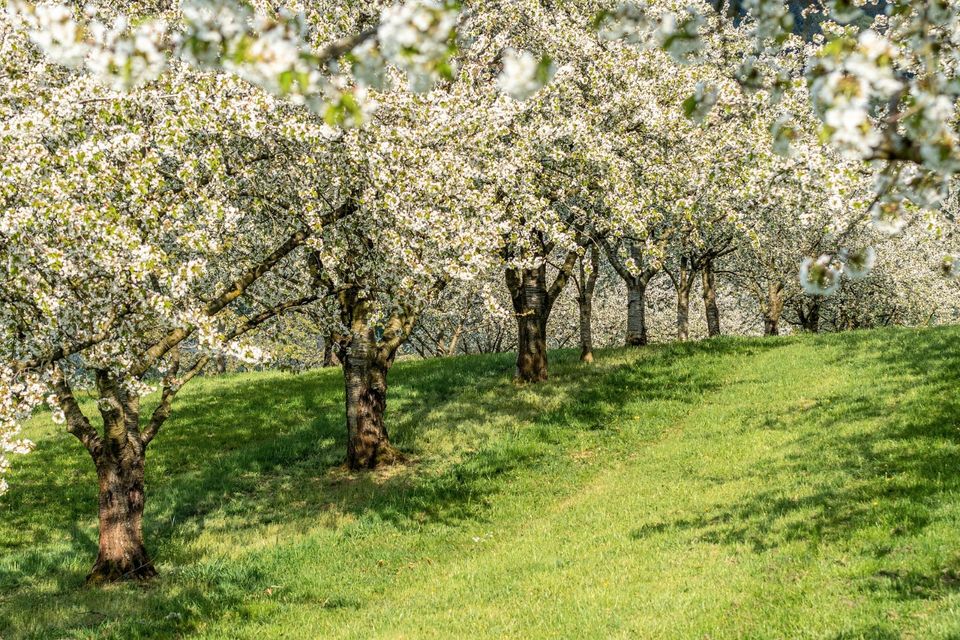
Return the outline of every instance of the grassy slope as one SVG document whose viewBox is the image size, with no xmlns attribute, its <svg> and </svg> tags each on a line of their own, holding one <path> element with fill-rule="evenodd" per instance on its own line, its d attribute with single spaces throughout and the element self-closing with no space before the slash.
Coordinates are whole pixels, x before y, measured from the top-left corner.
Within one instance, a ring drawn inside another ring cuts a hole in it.
<svg viewBox="0 0 960 640">
<path fill-rule="evenodd" d="M 894 330 L 772 340 L 725 339 L 644 350 L 602 352 L 595 367 L 579 366 L 571 353 L 554 354 L 552 381 L 532 388 L 512 385 L 510 355 L 400 364 L 392 374 L 390 421 L 395 441 L 419 458 L 417 464 L 382 475 L 352 477 L 335 468 L 343 448 L 339 372 L 326 370 L 301 376 L 266 374 L 202 380 L 184 392 L 173 418 L 148 454 L 147 536 L 163 577 L 146 586 L 123 585 L 95 591 L 78 587 L 95 553 L 93 467 L 75 442 L 39 419 L 30 427 L 39 451 L 16 461 L 11 492 L 0 500 L 0 638 L 116 637 L 291 638 L 375 637 L 960 638 L 960 443 L 960 329 L 921 331 Z"/>
</svg>

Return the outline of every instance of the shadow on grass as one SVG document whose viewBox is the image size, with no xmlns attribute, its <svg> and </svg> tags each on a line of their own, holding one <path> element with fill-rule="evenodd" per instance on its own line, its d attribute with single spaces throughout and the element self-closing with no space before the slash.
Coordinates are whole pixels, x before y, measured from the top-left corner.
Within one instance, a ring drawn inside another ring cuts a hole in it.
<svg viewBox="0 0 960 640">
<path fill-rule="evenodd" d="M 860 540 L 862 551 L 886 568 L 862 577 L 862 591 L 882 591 L 896 599 L 936 599 L 960 590 L 960 547 L 926 570 L 902 569 L 892 558 L 893 552 L 911 553 L 913 543 L 928 527 L 950 525 L 958 516 L 942 512 L 955 504 L 960 488 L 960 342 L 955 329 L 910 330 L 894 329 L 814 338 L 825 347 L 843 346 L 843 351 L 826 362 L 859 372 L 857 379 L 808 405 L 797 406 L 790 415 L 757 416 L 754 423 L 762 428 L 783 428 L 794 435 L 780 459 L 765 459 L 752 474 L 753 487 L 744 498 L 717 506 L 700 515 L 644 525 L 631 533 L 638 540 L 672 530 L 685 530 L 696 539 L 719 544 L 745 544 L 760 554 L 788 543 L 802 543 L 814 549 L 826 544 Z M 840 637 L 899 638 L 880 627 Z M 766 480 L 790 477 L 796 484 L 785 487 Z M 883 529 L 881 540 L 872 542 L 867 531 Z M 804 483 L 815 482 L 812 492 L 805 489 Z"/>
<path fill-rule="evenodd" d="M 790 343 L 786 338 L 762 342 L 728 339 L 651 348 L 628 355 L 621 351 L 599 353 L 599 365 L 583 367 L 572 350 L 551 354 L 552 378 L 546 385 L 526 386 L 512 384 L 512 354 L 400 363 L 391 374 L 389 421 L 394 442 L 403 449 L 428 456 L 418 437 L 425 424 L 439 431 L 455 446 L 467 452 L 449 465 L 417 466 L 388 478 L 369 474 L 346 477 L 328 472 L 342 461 L 345 445 L 340 371 L 202 380 L 179 399 L 173 416 L 148 453 L 145 533 L 149 547 L 166 575 L 146 586 L 113 586 L 101 592 L 79 586 L 96 552 L 95 525 L 96 481 L 92 463 L 72 437 L 62 433 L 44 438 L 36 452 L 18 463 L 13 490 L 1 500 L 4 518 L 0 534 L 0 637 L 96 636 L 102 631 L 159 637 L 190 632 L 194 623 L 248 608 L 248 594 L 263 590 L 265 578 L 255 570 L 219 561 L 184 543 L 206 531 L 228 528 L 231 535 L 279 522 L 314 525 L 335 511 L 359 517 L 372 516 L 400 527 L 482 520 L 486 506 L 511 475 L 558 451 L 576 431 L 609 432 L 625 402 L 669 401 L 688 405 L 721 385 L 715 370 L 730 356 L 745 357 Z M 467 441 L 459 432 L 460 423 L 514 422 L 513 432 L 487 433 Z M 36 631 L 17 630 L 17 621 L 31 620 Z M 136 612 L 168 612 L 160 621 Z M 701 358 L 697 369 L 684 365 L 693 356 Z"/>
</svg>

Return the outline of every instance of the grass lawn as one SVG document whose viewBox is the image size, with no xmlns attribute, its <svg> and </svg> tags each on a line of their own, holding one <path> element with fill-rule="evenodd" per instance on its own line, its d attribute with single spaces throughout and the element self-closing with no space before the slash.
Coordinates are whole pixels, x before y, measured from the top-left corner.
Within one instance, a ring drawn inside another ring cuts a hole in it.
<svg viewBox="0 0 960 640">
<path fill-rule="evenodd" d="M 522 638 L 960 638 L 960 328 L 915 331 L 902 329 L 777 339 L 726 339 L 645 349 L 600 351 L 595 366 L 579 365 L 573 352 L 551 353 L 551 381 L 537 386 L 514 385 L 510 354 L 402 363 L 392 370 L 388 420 L 393 439 L 415 462 L 382 473 L 350 475 L 338 467 L 345 449 L 341 379 L 336 369 L 297 375 L 266 373 L 197 380 L 180 395 L 172 418 L 148 451 L 146 537 L 161 576 L 150 583 L 84 589 L 81 583 L 96 554 L 96 480 L 92 463 L 76 441 L 39 415 L 27 429 L 38 451 L 14 460 L 10 492 L 0 499 L 0 638 Z"/>
</svg>

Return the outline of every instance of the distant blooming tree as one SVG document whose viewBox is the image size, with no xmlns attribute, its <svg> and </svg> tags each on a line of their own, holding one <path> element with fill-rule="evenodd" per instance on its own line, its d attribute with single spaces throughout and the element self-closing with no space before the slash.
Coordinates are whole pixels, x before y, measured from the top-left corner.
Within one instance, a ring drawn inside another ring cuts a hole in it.
<svg viewBox="0 0 960 640">
<path fill-rule="evenodd" d="M 810 3 L 805 11 L 819 26 L 819 32 L 806 42 L 793 33 L 795 18 L 783 0 L 733 0 L 729 2 L 694 4 L 682 10 L 667 3 L 625 2 L 598 13 L 596 24 L 600 37 L 665 50 L 679 63 L 716 63 L 718 57 L 710 39 L 718 24 L 734 22 L 755 41 L 751 50 L 736 58 L 719 61 L 746 91 L 767 88 L 776 99 L 803 74 L 809 87 L 809 106 L 820 122 L 820 136 L 851 157 L 868 162 L 878 175 L 868 212 L 876 227 L 893 233 L 903 228 L 911 216 L 936 216 L 949 192 L 949 185 L 960 164 L 956 104 L 960 92 L 957 75 L 959 7 L 950 1 L 898 0 L 882 3 L 881 10 L 867 11 L 866 3 L 826 0 Z M 835 292 L 841 272 L 869 269 L 872 252 L 852 252 L 841 246 L 824 248 L 824 252 L 802 263 L 801 279 L 806 289 L 823 294 Z M 788 115 L 772 129 L 776 146 L 786 146 L 795 132 Z M 706 108 L 714 97 L 700 91 L 690 96 L 686 109 Z"/>
</svg>

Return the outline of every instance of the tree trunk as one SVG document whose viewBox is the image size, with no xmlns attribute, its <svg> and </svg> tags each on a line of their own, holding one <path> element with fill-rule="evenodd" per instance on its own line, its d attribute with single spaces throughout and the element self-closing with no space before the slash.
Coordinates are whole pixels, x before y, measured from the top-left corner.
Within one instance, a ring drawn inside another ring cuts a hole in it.
<svg viewBox="0 0 960 640">
<path fill-rule="evenodd" d="M 546 284 L 546 267 L 539 268 L 507 271 L 507 281 L 514 307 L 518 330 L 518 352 L 516 366 L 516 379 L 525 382 L 541 382 L 548 378 L 548 368 L 546 335 L 547 317 L 549 312 L 548 295 Z"/>
<path fill-rule="evenodd" d="M 128 394 L 120 380 L 101 369 L 97 374 L 97 386 L 100 398 L 97 404 L 103 421 L 104 435 L 102 445 L 90 449 L 97 471 L 99 490 L 99 548 L 97 560 L 87 577 L 87 583 L 97 584 L 121 580 L 149 578 L 157 574 L 143 543 L 142 522 L 145 502 L 144 483 L 146 445 L 139 432 L 140 412 L 139 398 Z"/>
<path fill-rule="evenodd" d="M 538 267 L 521 269 L 508 268 L 504 274 L 511 297 L 518 328 L 518 352 L 516 368 L 516 378 L 523 382 L 540 382 L 546 380 L 548 376 L 546 330 L 550 314 L 554 303 L 571 276 L 580 252 L 574 250 L 569 251 L 552 284 L 548 288 L 545 259 Z"/>
<path fill-rule="evenodd" d="M 678 289 L 677 296 L 677 337 L 679 341 L 687 341 L 689 338 L 689 288 Z"/>
<path fill-rule="evenodd" d="M 820 317 L 820 301 L 817 299 L 812 299 L 810 306 L 806 309 L 803 308 L 803 304 L 798 305 L 798 315 L 802 326 L 804 330 L 813 333 L 819 333 Z"/>
<path fill-rule="evenodd" d="M 144 481 L 145 449 L 131 442 L 119 452 L 111 452 L 105 449 L 96 463 L 99 486 L 99 549 L 97 559 L 87 578 L 87 583 L 96 584 L 129 579 L 147 579 L 157 574 L 144 546 L 142 530 L 142 522 L 145 502 Z"/>
<path fill-rule="evenodd" d="M 593 299 L 599 272 L 599 252 L 595 246 L 590 248 L 590 269 L 588 273 L 582 257 L 579 262 L 580 268 L 580 277 L 577 283 L 578 287 L 579 327 L 581 352 L 580 361 L 586 363 L 592 363 L 594 359 L 593 354 L 592 321 Z"/>
<path fill-rule="evenodd" d="M 679 341 L 686 341 L 689 337 L 689 316 L 690 296 L 693 280 L 693 275 L 688 267 L 687 257 L 681 258 L 678 279 L 674 282 L 677 294 L 677 337 Z"/>
<path fill-rule="evenodd" d="M 767 307 L 764 316 L 764 335 L 769 336 L 774 336 L 779 334 L 779 322 L 784 308 L 783 291 L 783 287 L 781 283 L 770 283 L 768 286 L 768 296 Z"/>
<path fill-rule="evenodd" d="M 535 315 L 517 315 L 518 331 L 518 354 L 516 366 L 516 377 L 520 380 L 526 382 L 540 382 L 546 380 L 548 376 L 548 369 L 546 335 L 546 321 Z"/>
<path fill-rule="evenodd" d="M 331 335 L 323 339 L 323 367 L 335 367 L 340 364 L 340 358 L 337 357 L 337 353 L 334 347 L 334 337 Z"/>
<path fill-rule="evenodd" d="M 592 298 L 587 298 L 579 301 L 579 318 L 580 340 L 581 351 L 580 358 L 580 362 L 592 363 L 594 359 L 593 355 L 592 324 Z"/>
<path fill-rule="evenodd" d="M 706 321 L 708 329 L 708 336 L 712 337 L 721 335 L 720 322 L 720 314 L 716 296 L 715 279 L 712 262 L 708 260 L 705 264 L 702 273 L 703 293 Z"/>
<path fill-rule="evenodd" d="M 353 335 L 343 365 L 346 395 L 346 415 L 348 438 L 347 464 L 352 470 L 370 469 L 397 461 L 400 454 L 391 446 L 385 423 L 387 374 L 393 359 L 393 354 L 385 355 L 374 345 L 372 331 Z"/>
<path fill-rule="evenodd" d="M 459 341 L 464 329 L 464 325 L 461 321 L 457 326 L 445 350 L 445 355 L 449 357 L 455 355 Z"/>
<path fill-rule="evenodd" d="M 627 294 L 628 298 L 626 346 L 644 346 L 648 344 L 648 335 L 645 317 L 645 291 L 648 284 L 641 278 L 630 278 L 627 282 Z"/>
</svg>

